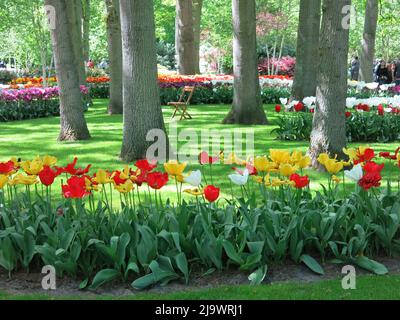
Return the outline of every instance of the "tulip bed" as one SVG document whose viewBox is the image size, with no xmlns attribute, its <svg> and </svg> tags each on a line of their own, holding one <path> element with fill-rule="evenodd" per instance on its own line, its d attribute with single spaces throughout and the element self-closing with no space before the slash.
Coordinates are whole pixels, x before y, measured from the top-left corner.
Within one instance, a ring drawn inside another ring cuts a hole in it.
<svg viewBox="0 0 400 320">
<path fill-rule="evenodd" d="M 361 112 L 357 111 L 347 111 L 343 114 L 346 118 L 346 133 L 348 142 L 376 142 L 385 143 L 399 140 L 400 136 L 400 118 L 398 112 L 399 109 L 395 109 L 396 112 L 384 113 L 381 105 L 376 111 Z M 313 112 L 300 112 L 286 113 L 278 118 L 278 127 L 272 132 L 277 135 L 279 140 L 286 140 L 297 141 L 302 140 L 309 141 L 312 130 Z M 277 106 L 277 110 L 280 110 L 280 106 Z"/>
<path fill-rule="evenodd" d="M 0 91 L 0 122 L 6 122 L 10 121 L 43 118 L 51 116 L 58 116 L 60 112 L 59 103 L 59 88 L 57 87 L 39 88 L 35 87 L 23 89 L 8 89 Z M 81 92 L 83 96 L 83 103 L 86 110 L 87 110 L 89 102 L 88 89 L 82 85 Z"/>
<path fill-rule="evenodd" d="M 233 268 L 249 273 L 249 281 L 253 284 L 260 284 L 268 274 L 268 265 L 290 261 L 306 265 L 313 273 L 324 274 L 323 265 L 328 262 L 354 264 L 377 274 L 387 274 L 385 266 L 372 259 L 377 256 L 398 254 L 400 249 L 399 227 L 400 219 L 399 180 L 393 179 L 399 172 L 398 148 L 394 154 L 386 152 L 378 154 L 370 147 L 343 150 L 350 159 L 341 161 L 322 153 L 318 160 L 329 174 L 321 190 L 311 190 L 310 177 L 303 172 L 310 164 L 310 159 L 300 151 L 274 150 L 250 160 L 242 160 L 232 155 L 211 156 L 203 151 L 199 157 L 200 170 L 191 171 L 187 164 L 174 161 L 159 165 L 143 160 L 119 170 L 99 169 L 91 174 L 91 165 L 77 168 L 77 159 L 64 166 L 57 166 L 57 159 L 49 156 L 36 158 L 30 161 L 20 161 L 15 158 L 0 164 L 0 266 L 11 274 L 16 270 L 36 270 L 45 264 L 55 266 L 59 276 L 65 275 L 82 278 L 81 288 L 96 289 L 113 280 L 129 281 L 136 290 L 176 280 L 188 282 L 194 269 L 205 273 Z M 239 188 L 222 190 L 219 185 L 224 178 L 215 174 L 213 169 L 219 161 L 225 163 L 225 175 L 230 185 Z M 176 191 L 176 201 L 162 198 L 163 191 L 169 185 Z M 384 169 L 389 173 L 387 181 L 382 182 Z M 59 202 L 55 200 L 60 193 L 64 196 Z M 345 184 L 345 180 L 351 181 L 352 187 Z M 188 194 L 192 199 L 183 198 L 183 194 Z M 115 198 L 113 190 L 120 196 Z"/>
</svg>

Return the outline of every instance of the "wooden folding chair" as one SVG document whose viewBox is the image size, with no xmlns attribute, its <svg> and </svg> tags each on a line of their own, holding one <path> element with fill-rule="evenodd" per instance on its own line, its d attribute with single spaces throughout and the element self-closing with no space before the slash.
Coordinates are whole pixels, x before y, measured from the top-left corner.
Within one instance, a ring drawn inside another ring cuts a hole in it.
<svg viewBox="0 0 400 320">
<path fill-rule="evenodd" d="M 174 118 L 179 114 L 181 115 L 180 120 L 180 121 L 184 119 L 192 119 L 192 116 L 189 114 L 188 109 L 195 90 L 195 86 L 185 86 L 180 97 L 178 102 L 172 102 L 168 103 L 168 106 L 172 106 L 176 108 L 175 109 L 173 116 L 171 117 Z"/>
</svg>

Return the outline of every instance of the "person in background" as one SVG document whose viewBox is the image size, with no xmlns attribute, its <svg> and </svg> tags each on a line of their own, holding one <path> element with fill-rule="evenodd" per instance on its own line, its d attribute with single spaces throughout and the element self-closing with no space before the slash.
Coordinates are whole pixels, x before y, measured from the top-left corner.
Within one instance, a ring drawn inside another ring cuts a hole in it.
<svg viewBox="0 0 400 320">
<path fill-rule="evenodd" d="M 393 76 L 396 86 L 400 86 L 400 59 L 399 59 L 395 62 L 394 73 L 393 71 Z"/>
<path fill-rule="evenodd" d="M 388 84 L 390 83 L 390 74 L 389 69 L 385 61 L 383 59 L 378 66 L 376 70 L 376 79 L 379 84 L 379 85 Z"/>
<path fill-rule="evenodd" d="M 360 62 L 358 56 L 355 56 L 351 63 L 351 80 L 356 81 L 358 81 L 359 77 L 360 66 Z"/>
<path fill-rule="evenodd" d="M 90 59 L 87 63 L 87 67 L 90 69 L 93 69 L 95 65 L 94 66 L 94 62 Z"/>
</svg>

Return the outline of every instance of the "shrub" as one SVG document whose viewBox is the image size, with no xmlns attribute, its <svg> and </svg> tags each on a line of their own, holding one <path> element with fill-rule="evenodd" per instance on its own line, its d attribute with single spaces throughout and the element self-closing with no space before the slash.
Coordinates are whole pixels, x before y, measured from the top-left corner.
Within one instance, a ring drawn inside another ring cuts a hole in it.
<svg viewBox="0 0 400 320">
<path fill-rule="evenodd" d="M 157 63 L 171 70 L 175 70 L 176 69 L 175 48 L 174 44 L 169 43 L 162 41 L 158 41 L 157 44 Z"/>
<path fill-rule="evenodd" d="M 14 72 L 6 70 L 0 70 L 0 84 L 2 83 L 6 84 L 12 81 L 12 80 L 17 78 L 17 76 Z"/>
</svg>

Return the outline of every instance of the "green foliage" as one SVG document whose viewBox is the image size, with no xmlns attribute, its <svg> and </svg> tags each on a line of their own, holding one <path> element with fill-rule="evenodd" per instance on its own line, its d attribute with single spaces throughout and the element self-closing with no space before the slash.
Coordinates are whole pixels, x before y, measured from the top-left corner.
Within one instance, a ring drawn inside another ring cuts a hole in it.
<svg viewBox="0 0 400 320">
<path fill-rule="evenodd" d="M 301 113 L 286 114 L 282 116 L 278 117 L 278 127 L 271 132 L 277 134 L 277 138 L 280 140 L 296 141 L 309 140 L 311 134 L 312 128 L 312 114 L 308 113 L 300 112 Z"/>
<path fill-rule="evenodd" d="M 10 121 L 31 119 L 42 118 L 59 115 L 59 99 L 54 99 L 52 100 L 33 100 L 29 102 L 21 101 L 16 102 L 12 101 L 0 101 L 0 122 L 6 122 Z"/>
<path fill-rule="evenodd" d="M 390 190 L 371 198 L 365 191 L 360 189 L 344 199 L 317 192 L 315 198 L 309 192 L 280 187 L 279 191 L 269 190 L 264 204 L 256 203 L 255 195 L 248 200 L 240 199 L 223 207 L 202 203 L 185 203 L 180 207 L 173 207 L 168 203 L 160 207 L 142 204 L 135 208 L 125 207 L 119 212 L 114 212 L 100 202 L 96 208 L 87 209 L 81 201 L 73 202 L 66 200 L 53 207 L 39 196 L 31 197 L 24 193 L 0 210 L 0 266 L 10 272 L 20 269 L 36 268 L 43 264 L 55 265 L 58 276 L 68 275 L 85 278 L 80 287 L 85 288 L 90 282 L 92 290 L 115 280 L 132 281 L 133 288 L 142 289 L 180 279 L 188 283 L 191 270 L 200 270 L 204 273 L 235 268 L 251 273 L 249 279 L 252 284 L 260 284 L 267 275 L 268 265 L 291 260 L 297 263 L 302 263 L 317 274 L 324 274 L 322 262 L 351 263 L 377 274 L 387 274 L 385 266 L 369 258 L 378 255 L 392 255 L 400 253 L 399 229 L 400 225 L 400 202 L 398 194 L 392 194 Z"/>
<path fill-rule="evenodd" d="M 17 76 L 14 72 L 6 70 L 0 70 L 0 83 L 6 84 L 12 81 L 12 80 L 17 78 Z"/>
<path fill-rule="evenodd" d="M 162 41 L 158 41 L 157 44 L 157 63 L 171 70 L 175 70 L 176 68 L 175 49 L 175 45 L 173 44 Z"/>
</svg>

